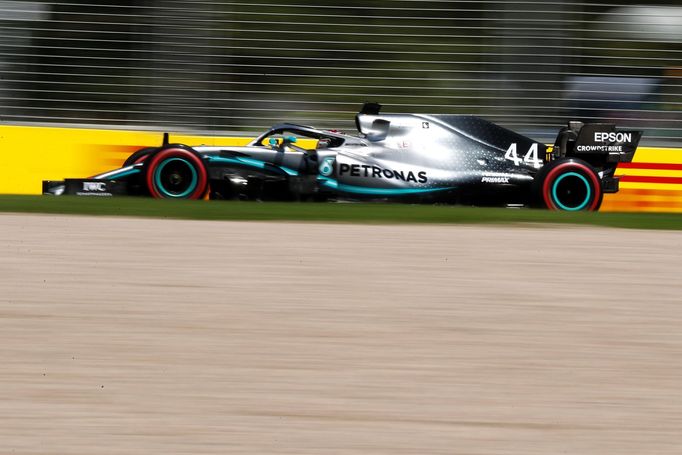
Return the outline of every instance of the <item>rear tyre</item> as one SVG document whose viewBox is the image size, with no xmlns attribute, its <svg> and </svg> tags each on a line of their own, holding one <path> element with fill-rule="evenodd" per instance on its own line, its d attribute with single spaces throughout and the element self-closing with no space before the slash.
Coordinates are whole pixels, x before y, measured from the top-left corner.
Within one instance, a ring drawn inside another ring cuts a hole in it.
<svg viewBox="0 0 682 455">
<path fill-rule="evenodd" d="M 572 158 L 554 161 L 544 166 L 536 178 L 536 192 L 540 206 L 551 210 L 572 211 L 595 211 L 599 209 L 603 199 L 601 180 L 593 168 L 586 161 Z"/>
<path fill-rule="evenodd" d="M 199 155 L 192 150 L 179 147 L 173 147 L 161 150 L 147 158 L 145 162 L 145 180 L 147 188 L 152 197 L 159 198 L 186 199 L 200 199 L 206 194 L 208 186 L 208 177 L 206 169 Z"/>
</svg>

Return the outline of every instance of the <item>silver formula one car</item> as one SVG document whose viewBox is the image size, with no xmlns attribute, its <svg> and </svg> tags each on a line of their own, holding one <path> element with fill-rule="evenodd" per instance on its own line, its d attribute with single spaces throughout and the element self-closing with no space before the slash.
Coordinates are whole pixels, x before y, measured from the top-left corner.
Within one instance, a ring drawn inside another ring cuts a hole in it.
<svg viewBox="0 0 682 455">
<path fill-rule="evenodd" d="M 473 205 L 529 206 L 571 211 L 599 209 L 604 192 L 618 192 L 618 178 L 613 176 L 618 163 L 632 161 L 642 132 L 617 130 L 614 124 L 571 122 L 559 132 L 554 146 L 550 147 L 478 117 L 461 115 L 381 114 L 379 104 L 366 103 L 356 117 L 358 136 L 287 123 L 276 125 L 244 147 L 189 146 L 169 143 L 165 134 L 163 145 L 139 150 L 129 157 L 121 168 L 86 179 L 43 182 L 43 193 L 57 195 L 145 195 L 158 198 L 286 200 L 365 200 L 455 203 Z M 298 146 L 305 142 L 312 144 L 308 149 Z"/>
</svg>

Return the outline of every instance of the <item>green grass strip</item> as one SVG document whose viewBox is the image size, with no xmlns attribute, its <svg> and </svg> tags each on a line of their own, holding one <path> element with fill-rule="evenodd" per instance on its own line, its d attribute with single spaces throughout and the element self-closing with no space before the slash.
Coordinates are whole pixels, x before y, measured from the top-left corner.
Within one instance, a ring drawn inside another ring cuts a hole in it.
<svg viewBox="0 0 682 455">
<path fill-rule="evenodd" d="M 83 197 L 18 196 L 0 196 L 0 212 L 147 217 L 204 220 L 299 221 L 365 223 L 430 223 L 453 224 L 461 223 L 474 224 L 513 223 L 573 224 L 630 228 L 678 230 L 682 229 L 682 214 L 662 213 L 571 213 L 527 209 L 477 208 L 437 205 L 417 205 L 374 203 L 270 203 L 223 201 L 156 200 L 148 198 L 107 198 Z"/>
</svg>

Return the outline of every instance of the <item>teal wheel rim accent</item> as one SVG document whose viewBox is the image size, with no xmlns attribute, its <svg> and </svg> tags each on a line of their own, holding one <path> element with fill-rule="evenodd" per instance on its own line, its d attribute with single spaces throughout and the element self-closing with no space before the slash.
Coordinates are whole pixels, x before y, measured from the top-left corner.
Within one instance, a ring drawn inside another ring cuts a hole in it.
<svg viewBox="0 0 682 455">
<path fill-rule="evenodd" d="M 163 161 L 154 172 L 154 180 L 160 194 L 167 197 L 176 198 L 184 198 L 193 193 L 196 189 L 198 181 L 198 176 L 193 164 L 185 159 L 183 158 L 170 158 Z M 173 192 L 165 187 L 161 179 L 161 176 L 164 168 L 169 164 L 174 162 L 181 163 L 185 165 L 187 169 L 189 169 L 191 173 L 191 181 L 187 189 L 179 193 Z"/>
<path fill-rule="evenodd" d="M 592 195 L 592 189 L 587 179 L 582 175 L 576 172 L 568 172 L 558 177 L 554 182 L 552 186 L 552 194 L 553 200 L 561 210 L 570 211 L 579 211 L 584 209 L 588 204 Z M 566 205 L 560 201 L 557 192 L 560 182 L 567 177 L 576 177 L 582 181 L 585 186 L 586 192 L 585 198 L 579 205 L 572 207 Z"/>
</svg>

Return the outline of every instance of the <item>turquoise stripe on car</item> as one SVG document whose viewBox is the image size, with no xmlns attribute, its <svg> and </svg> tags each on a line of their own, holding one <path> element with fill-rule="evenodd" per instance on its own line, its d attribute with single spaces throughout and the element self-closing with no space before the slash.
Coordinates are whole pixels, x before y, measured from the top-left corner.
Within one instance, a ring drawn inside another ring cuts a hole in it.
<svg viewBox="0 0 682 455">
<path fill-rule="evenodd" d="M 130 170 L 119 171 L 121 172 L 112 173 L 103 178 L 104 179 L 109 180 L 113 180 L 117 178 L 120 178 L 139 173 L 141 171 L 138 169 L 128 169 Z"/>
<path fill-rule="evenodd" d="M 394 196 L 429 193 L 443 191 L 453 189 L 452 187 L 442 188 L 374 188 L 357 186 L 344 184 L 340 184 L 337 180 L 328 178 L 322 176 L 318 176 L 318 181 L 321 181 L 323 186 L 339 191 L 355 194 L 373 195 Z"/>
<path fill-rule="evenodd" d="M 259 160 L 251 158 L 245 157 L 236 157 L 232 158 L 219 156 L 208 156 L 208 160 L 211 162 L 218 162 L 248 166 L 259 169 L 265 169 L 267 165 L 280 169 L 290 176 L 296 176 L 300 173 L 292 169 L 284 166 L 277 165 Z"/>
</svg>

